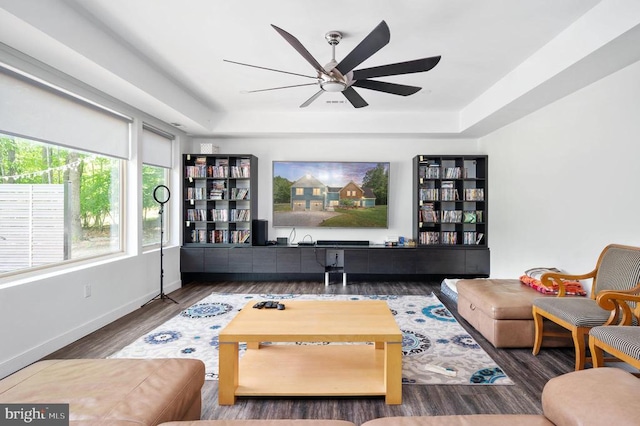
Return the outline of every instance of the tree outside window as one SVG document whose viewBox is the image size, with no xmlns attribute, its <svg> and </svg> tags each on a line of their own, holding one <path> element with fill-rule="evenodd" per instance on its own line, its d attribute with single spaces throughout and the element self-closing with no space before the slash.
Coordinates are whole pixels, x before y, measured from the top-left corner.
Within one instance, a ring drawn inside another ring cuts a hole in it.
<svg viewBox="0 0 640 426">
<path fill-rule="evenodd" d="M 168 169 L 166 168 L 148 165 L 143 165 L 142 172 L 143 212 L 143 246 L 159 244 L 161 232 L 160 227 L 160 217 L 159 212 L 160 208 L 160 204 L 154 199 L 153 194 L 158 185 L 167 185 L 168 179 Z M 163 213 L 163 227 L 164 225 L 163 243 L 167 242 L 169 238 L 168 232 L 169 214 L 169 203 L 165 203 Z"/>
<path fill-rule="evenodd" d="M 0 274 L 122 251 L 120 234 L 121 228 L 121 159 L 79 151 L 52 144 L 0 134 Z"/>
</svg>

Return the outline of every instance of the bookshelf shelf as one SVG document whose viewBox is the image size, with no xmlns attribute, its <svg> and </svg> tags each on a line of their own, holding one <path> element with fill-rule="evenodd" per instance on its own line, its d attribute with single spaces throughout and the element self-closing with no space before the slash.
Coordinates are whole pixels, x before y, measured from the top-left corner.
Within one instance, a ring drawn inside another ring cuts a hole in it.
<svg viewBox="0 0 640 426">
<path fill-rule="evenodd" d="M 258 158 L 252 155 L 220 155 L 184 154 L 183 159 L 184 182 L 183 223 L 183 246 L 244 246 L 251 245 L 251 218 L 258 218 L 257 207 L 257 194 Z"/>
<path fill-rule="evenodd" d="M 413 219 L 414 238 L 420 247 L 487 248 L 487 187 L 488 156 L 479 155 L 442 156 L 432 155 L 417 155 L 413 161 L 414 189 Z"/>
</svg>

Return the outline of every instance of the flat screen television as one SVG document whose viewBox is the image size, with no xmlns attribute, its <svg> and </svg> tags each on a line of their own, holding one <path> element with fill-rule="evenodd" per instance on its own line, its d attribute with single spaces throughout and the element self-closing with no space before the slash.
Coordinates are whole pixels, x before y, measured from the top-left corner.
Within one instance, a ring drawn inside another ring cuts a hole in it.
<svg viewBox="0 0 640 426">
<path fill-rule="evenodd" d="M 273 226 L 280 227 L 371 228 L 388 228 L 389 162 L 338 162 L 316 161 L 273 161 Z"/>
</svg>

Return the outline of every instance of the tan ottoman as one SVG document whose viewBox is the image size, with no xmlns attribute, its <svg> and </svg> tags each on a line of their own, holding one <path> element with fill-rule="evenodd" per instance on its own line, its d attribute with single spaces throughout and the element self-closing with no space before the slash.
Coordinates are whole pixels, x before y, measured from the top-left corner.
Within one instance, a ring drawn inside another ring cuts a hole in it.
<svg viewBox="0 0 640 426">
<path fill-rule="evenodd" d="M 68 403 L 71 425 L 93 425 L 97 424 L 114 425 L 152 425 L 175 420 L 198 420 L 201 413 L 201 391 L 205 375 L 204 365 L 200 360 L 190 359 L 80 359 L 76 360 L 48 360 L 35 363 L 5 378 L 0 381 L 0 403 Z"/>
<path fill-rule="evenodd" d="M 458 303 L 457 308 L 460 315 L 497 348 L 510 348 L 533 347 L 535 333 L 532 312 L 532 301 L 539 297 L 556 297 L 551 295 L 545 295 L 523 284 L 518 279 L 474 279 L 457 281 Z M 544 341 L 545 346 L 570 346 L 570 342 L 563 339 L 549 338 Z"/>
</svg>

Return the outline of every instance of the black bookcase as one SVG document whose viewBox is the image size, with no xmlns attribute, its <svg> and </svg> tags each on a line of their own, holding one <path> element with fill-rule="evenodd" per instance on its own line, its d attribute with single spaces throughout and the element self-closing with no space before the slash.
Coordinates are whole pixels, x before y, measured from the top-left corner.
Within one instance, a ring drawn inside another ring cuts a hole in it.
<svg viewBox="0 0 640 426">
<path fill-rule="evenodd" d="M 251 220 L 258 217 L 257 189 L 258 159 L 252 155 L 220 155 L 187 154 L 183 155 L 183 170 L 184 176 L 183 193 L 183 247 L 211 246 L 251 246 Z"/>
<path fill-rule="evenodd" d="M 413 201 L 413 236 L 419 247 L 439 247 L 488 249 L 487 225 L 488 221 L 488 157 L 483 155 L 417 155 L 413 161 Z"/>
</svg>

